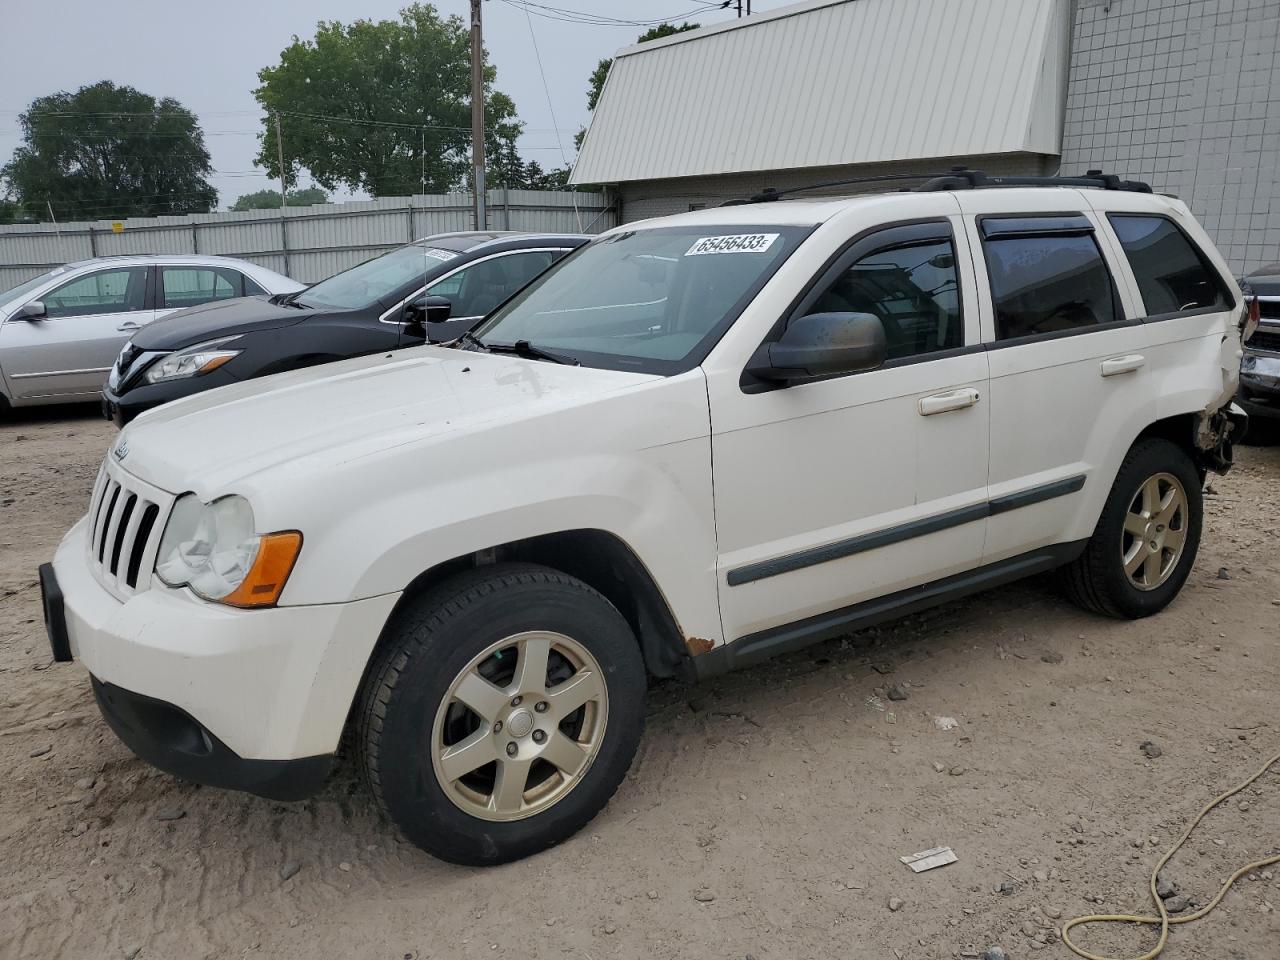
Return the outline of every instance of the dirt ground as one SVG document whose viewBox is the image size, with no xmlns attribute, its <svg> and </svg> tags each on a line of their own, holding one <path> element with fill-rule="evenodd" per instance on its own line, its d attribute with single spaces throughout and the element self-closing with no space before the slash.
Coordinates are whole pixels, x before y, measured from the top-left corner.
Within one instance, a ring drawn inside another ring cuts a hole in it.
<svg viewBox="0 0 1280 960">
<path fill-rule="evenodd" d="M 652 688 L 647 732 L 634 768 L 611 805 L 579 837 L 517 865 L 481 870 L 447 866 L 398 841 L 346 764 L 312 802 L 284 804 L 182 783 L 135 760 L 98 718 L 81 665 L 50 664 L 34 572 L 86 506 L 92 477 L 115 430 L 85 409 L 19 415 L 0 425 L 0 957 L 44 958 L 665 958 L 969 958 L 998 943 L 1011 959 L 1069 957 L 1054 931 L 1062 920 L 1084 912 L 1146 911 L 1146 871 L 1202 805 L 1280 751 L 1280 446 L 1245 447 L 1233 474 L 1213 479 L 1201 556 L 1182 595 L 1164 614 L 1136 624 L 1079 613 L 1039 580 L 963 601 L 708 684 L 662 683 Z M 1183 892 L 1203 903 L 1235 866 L 1275 852 L 1280 844 L 1280 771 L 1210 816 L 1168 871 Z M 1168 959 L 1275 960 L 1280 953 L 1280 869 L 1239 882 L 1214 915 L 1173 932 Z M 1091 947 L 1132 955 L 1153 938 L 1132 929 L 1080 933 Z M 897 858 L 942 844 L 955 848 L 958 863 L 915 876 Z M 899 684 L 907 700 L 889 700 L 887 684 Z M 1163 755 L 1148 760 L 1142 742 L 1159 744 Z"/>
</svg>

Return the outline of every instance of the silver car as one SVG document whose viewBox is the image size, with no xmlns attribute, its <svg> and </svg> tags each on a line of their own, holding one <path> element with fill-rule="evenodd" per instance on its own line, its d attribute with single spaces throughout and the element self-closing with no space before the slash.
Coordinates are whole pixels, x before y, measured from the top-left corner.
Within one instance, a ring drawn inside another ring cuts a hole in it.
<svg viewBox="0 0 1280 960">
<path fill-rule="evenodd" d="M 118 352 L 139 328 L 174 311 L 215 300 L 293 293 L 305 286 L 259 265 L 240 260 L 213 256 L 147 255 L 110 257 L 78 262 L 57 268 L 0 293 L 0 413 L 7 407 L 96 400 Z"/>
</svg>

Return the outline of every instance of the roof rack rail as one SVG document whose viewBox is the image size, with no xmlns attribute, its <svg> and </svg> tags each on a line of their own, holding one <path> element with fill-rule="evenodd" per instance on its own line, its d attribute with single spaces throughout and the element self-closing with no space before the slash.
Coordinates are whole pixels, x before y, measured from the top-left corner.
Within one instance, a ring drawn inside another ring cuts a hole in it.
<svg viewBox="0 0 1280 960">
<path fill-rule="evenodd" d="M 1088 170 L 1084 176 L 990 176 L 979 170 L 972 170 L 964 166 L 956 166 L 946 173 L 896 173 L 836 180 L 783 189 L 767 188 L 747 198 L 733 198 L 725 201 L 719 206 L 732 206 L 776 201 L 787 195 L 799 192 L 860 184 L 896 181 L 924 180 L 919 186 L 902 188 L 906 191 L 925 192 L 962 189 L 1041 186 L 1080 187 L 1146 193 L 1153 193 L 1149 184 L 1141 181 L 1123 180 L 1117 176 L 1104 173 L 1100 170 Z"/>
<path fill-rule="evenodd" d="M 989 176 L 979 170 L 971 170 L 963 166 L 956 166 L 948 174 L 930 179 L 915 189 L 920 192 L 962 189 L 1002 187 L 1048 186 L 1077 187 L 1145 193 L 1153 193 L 1150 184 L 1141 181 L 1123 180 L 1114 174 L 1106 174 L 1100 169 L 1089 170 L 1082 176 L 1029 176 L 1023 175 L 1001 176 Z"/>
</svg>

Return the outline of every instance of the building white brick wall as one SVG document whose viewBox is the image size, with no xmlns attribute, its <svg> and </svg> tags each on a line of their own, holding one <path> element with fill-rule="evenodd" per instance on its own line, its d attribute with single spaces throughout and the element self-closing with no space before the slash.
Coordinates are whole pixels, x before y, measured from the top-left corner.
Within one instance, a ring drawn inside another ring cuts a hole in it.
<svg viewBox="0 0 1280 960">
<path fill-rule="evenodd" d="M 1154 189 L 1181 197 L 1201 221 L 1233 268 L 1241 273 L 1280 260 L 1280 8 L 1280 0 L 1076 0 L 1063 141 L 1062 172 L 1074 173 L 1093 168 L 1151 182 Z"/>
</svg>

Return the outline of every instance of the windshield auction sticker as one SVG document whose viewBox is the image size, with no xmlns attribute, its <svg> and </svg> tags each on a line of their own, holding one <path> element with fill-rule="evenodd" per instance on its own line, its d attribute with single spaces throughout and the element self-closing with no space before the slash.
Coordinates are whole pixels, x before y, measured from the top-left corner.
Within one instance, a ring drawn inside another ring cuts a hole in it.
<svg viewBox="0 0 1280 960">
<path fill-rule="evenodd" d="M 435 248 L 422 248 L 423 255 L 429 257 L 443 261 L 447 261 L 459 256 L 456 252 Z"/>
<path fill-rule="evenodd" d="M 684 256 L 689 256 L 728 253 L 761 253 L 767 251 L 781 234 L 775 233 L 765 233 L 704 237 L 695 241 Z"/>
</svg>

